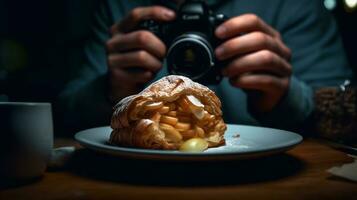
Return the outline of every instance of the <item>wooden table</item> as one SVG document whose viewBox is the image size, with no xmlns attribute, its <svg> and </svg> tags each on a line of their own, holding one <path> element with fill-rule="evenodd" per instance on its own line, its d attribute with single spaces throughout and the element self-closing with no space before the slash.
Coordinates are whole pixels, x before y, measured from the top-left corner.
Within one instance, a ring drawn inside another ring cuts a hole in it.
<svg viewBox="0 0 357 200">
<path fill-rule="evenodd" d="M 13 188 L 8 188 L 0 190 L 0 199 L 112 199 L 166 199 L 170 200 L 177 199 L 183 200 L 194 199 L 312 199 L 357 199 L 357 184 L 330 175 L 326 170 L 332 167 L 351 162 L 353 159 L 342 152 L 333 149 L 315 140 L 308 139 L 292 150 L 284 154 L 254 160 L 198 163 L 188 163 L 128 160 L 120 158 L 115 158 L 95 153 L 85 149 L 79 150 L 73 158 L 66 170 L 46 172 L 42 178 L 30 184 Z M 57 146 L 75 144 L 73 140 L 56 140 Z"/>
</svg>

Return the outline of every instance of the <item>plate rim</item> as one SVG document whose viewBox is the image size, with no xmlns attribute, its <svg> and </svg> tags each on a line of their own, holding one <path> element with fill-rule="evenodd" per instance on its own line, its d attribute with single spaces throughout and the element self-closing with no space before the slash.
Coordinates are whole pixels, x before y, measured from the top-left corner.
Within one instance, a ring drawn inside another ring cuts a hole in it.
<svg viewBox="0 0 357 200">
<path fill-rule="evenodd" d="M 160 150 L 144 149 L 127 147 L 113 146 L 107 143 L 105 144 L 100 143 L 91 141 L 87 139 L 83 139 L 81 135 L 88 134 L 87 131 L 92 131 L 98 129 L 111 129 L 111 126 L 104 126 L 91 128 L 80 131 L 76 133 L 74 137 L 76 141 L 80 143 L 83 147 L 94 150 L 117 156 L 125 156 L 138 158 L 141 157 L 141 158 L 160 159 L 174 158 L 179 159 L 199 159 L 220 158 L 224 159 L 226 158 L 235 157 L 242 158 L 256 155 L 256 157 L 260 157 L 260 154 L 266 155 L 273 154 L 286 151 L 294 147 L 299 144 L 303 141 L 303 137 L 296 133 L 290 131 L 266 127 L 254 126 L 248 125 L 230 124 L 226 125 L 233 126 L 244 127 L 249 128 L 253 128 L 264 129 L 272 131 L 283 131 L 283 133 L 288 133 L 294 135 L 296 139 L 288 141 L 282 144 L 267 148 L 259 148 L 252 151 L 247 151 L 233 152 L 229 151 L 221 152 L 209 152 L 201 153 L 183 152 L 168 150 Z"/>
</svg>

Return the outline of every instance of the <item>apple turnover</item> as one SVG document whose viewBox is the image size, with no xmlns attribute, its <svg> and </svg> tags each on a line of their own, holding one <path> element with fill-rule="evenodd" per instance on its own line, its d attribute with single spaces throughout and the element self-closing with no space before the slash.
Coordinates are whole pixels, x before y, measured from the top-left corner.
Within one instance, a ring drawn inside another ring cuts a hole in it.
<svg viewBox="0 0 357 200">
<path fill-rule="evenodd" d="M 186 145 L 185 142 L 193 138 L 200 139 L 207 143 L 207 148 L 219 146 L 225 144 L 224 133 L 226 129 L 226 125 L 222 118 L 221 103 L 218 97 L 210 89 L 183 76 L 170 75 L 158 80 L 136 95 L 129 96 L 123 99 L 114 107 L 114 111 L 111 122 L 112 131 L 109 142 L 114 145 L 153 149 L 177 150 Z"/>
</svg>

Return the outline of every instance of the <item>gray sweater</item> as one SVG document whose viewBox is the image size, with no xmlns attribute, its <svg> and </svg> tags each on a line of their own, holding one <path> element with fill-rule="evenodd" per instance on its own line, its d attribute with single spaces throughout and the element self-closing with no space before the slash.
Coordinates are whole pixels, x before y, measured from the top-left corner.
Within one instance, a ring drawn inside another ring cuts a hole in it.
<svg viewBox="0 0 357 200">
<path fill-rule="evenodd" d="M 285 43 L 292 51 L 291 64 L 293 68 L 293 73 L 289 90 L 285 96 L 272 112 L 261 114 L 256 114 L 249 111 L 246 94 L 238 88 L 232 87 L 225 78 L 219 85 L 212 88 L 221 99 L 223 106 L 224 119 L 228 123 L 259 125 L 287 129 L 296 129 L 302 126 L 311 114 L 314 108 L 313 95 L 313 89 L 324 86 L 332 86 L 341 84 L 344 80 L 352 78 L 352 73 L 346 61 L 345 55 L 334 19 L 325 9 L 320 0 L 268 0 L 226 0 L 224 1 L 211 1 L 210 5 L 215 12 L 223 13 L 231 17 L 247 13 L 254 13 L 260 17 L 267 23 L 280 32 Z M 122 18 L 132 9 L 138 6 L 146 6 L 158 3 L 157 1 L 143 0 L 109 0 L 101 2 L 93 18 L 91 38 L 83 48 L 84 58 L 81 66 L 75 69 L 77 76 L 70 82 L 59 98 L 59 103 L 56 108 L 63 114 L 56 118 L 66 130 L 75 130 L 98 126 L 109 125 L 113 106 L 107 98 L 108 94 L 106 53 L 104 44 L 110 37 L 108 30 L 111 25 Z M 157 79 L 167 74 L 166 66 L 157 74 Z"/>
</svg>

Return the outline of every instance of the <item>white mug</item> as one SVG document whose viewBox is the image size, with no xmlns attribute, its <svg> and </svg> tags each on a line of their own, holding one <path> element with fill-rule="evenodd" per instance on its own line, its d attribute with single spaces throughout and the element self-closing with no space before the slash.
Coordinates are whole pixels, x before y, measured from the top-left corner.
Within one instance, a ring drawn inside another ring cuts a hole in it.
<svg viewBox="0 0 357 200">
<path fill-rule="evenodd" d="M 46 168 L 47 163 L 50 158 L 53 146 L 53 126 L 51 104 L 49 103 L 34 103 L 12 102 L 0 102 L 0 179 L 12 181 L 22 180 L 35 178 L 43 175 Z"/>
</svg>

